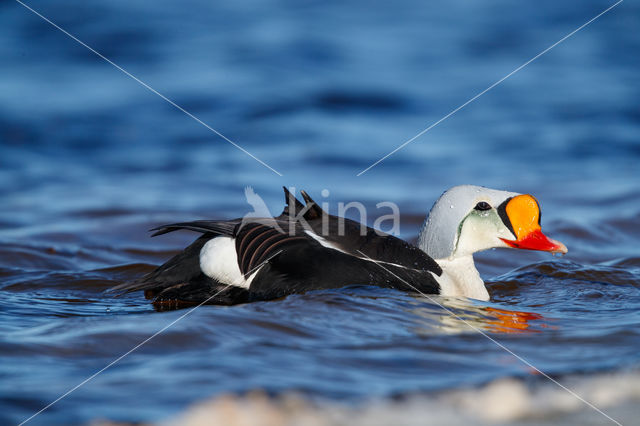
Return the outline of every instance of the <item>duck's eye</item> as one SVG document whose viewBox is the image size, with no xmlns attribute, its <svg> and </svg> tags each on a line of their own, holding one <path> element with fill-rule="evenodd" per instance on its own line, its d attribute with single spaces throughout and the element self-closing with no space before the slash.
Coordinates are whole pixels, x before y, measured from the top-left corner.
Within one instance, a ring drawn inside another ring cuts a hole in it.
<svg viewBox="0 0 640 426">
<path fill-rule="evenodd" d="M 487 202 L 481 201 L 482 202 L 478 202 L 474 208 L 475 210 L 482 211 L 490 210 L 492 208 Z"/>
</svg>

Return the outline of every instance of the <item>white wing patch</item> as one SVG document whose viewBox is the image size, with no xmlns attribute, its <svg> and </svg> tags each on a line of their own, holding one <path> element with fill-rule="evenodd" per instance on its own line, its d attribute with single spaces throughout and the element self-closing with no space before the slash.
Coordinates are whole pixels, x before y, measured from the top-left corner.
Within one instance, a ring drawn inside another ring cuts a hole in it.
<svg viewBox="0 0 640 426">
<path fill-rule="evenodd" d="M 380 264 L 380 263 L 384 264 L 393 265 L 402 268 L 407 268 L 406 266 L 399 264 L 395 263 L 371 258 L 365 255 L 357 249 L 361 256 L 357 256 L 344 250 L 338 246 L 333 244 L 322 237 L 308 230 L 304 231 L 315 240 L 319 242 L 323 247 L 339 251 L 341 252 L 360 259 Z"/>
<path fill-rule="evenodd" d="M 235 244 L 235 239 L 227 236 L 219 236 L 208 241 L 202 248 L 200 254 L 200 268 L 204 274 L 222 283 L 248 289 L 253 279 L 260 268 L 252 273 L 250 277 L 246 279 L 239 269 Z"/>
<path fill-rule="evenodd" d="M 305 233 L 310 236 L 315 240 L 320 243 L 323 247 L 339 251 L 345 253 L 349 254 L 336 245 L 333 244 L 325 239 L 321 236 L 309 230 L 305 230 Z"/>
</svg>

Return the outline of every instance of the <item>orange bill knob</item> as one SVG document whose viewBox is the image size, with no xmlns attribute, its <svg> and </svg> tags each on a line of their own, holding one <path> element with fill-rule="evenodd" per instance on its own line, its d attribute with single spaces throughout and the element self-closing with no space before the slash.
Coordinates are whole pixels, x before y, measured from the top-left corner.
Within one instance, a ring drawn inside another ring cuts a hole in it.
<svg viewBox="0 0 640 426">
<path fill-rule="evenodd" d="M 501 240 L 511 247 L 521 249 L 545 251 L 564 254 L 568 251 L 565 245 L 560 242 L 547 237 L 542 233 L 540 223 L 540 210 L 537 200 L 532 196 L 528 194 L 514 196 L 507 203 L 504 210 L 509 221 L 516 240 L 509 240 L 501 238 Z"/>
</svg>

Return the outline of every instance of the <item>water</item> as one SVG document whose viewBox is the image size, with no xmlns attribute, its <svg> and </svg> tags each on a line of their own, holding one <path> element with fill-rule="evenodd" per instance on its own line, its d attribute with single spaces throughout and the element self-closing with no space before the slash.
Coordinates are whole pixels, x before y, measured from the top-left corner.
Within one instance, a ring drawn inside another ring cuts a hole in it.
<svg viewBox="0 0 640 426">
<path fill-rule="evenodd" d="M 448 187 L 466 182 L 536 195 L 542 206 L 544 232 L 566 244 L 570 253 L 561 259 L 538 253 L 497 250 L 480 254 L 476 260 L 493 298 L 489 301 L 427 299 L 378 288 L 351 288 L 298 295 L 271 302 L 198 309 L 32 420 L 31 424 L 80 423 L 99 418 L 130 421 L 161 421 L 201 398 L 261 388 L 273 394 L 299 390 L 306 398 L 355 403 L 373 398 L 464 389 L 510 376 L 534 383 L 545 379 L 469 326 L 478 328 L 554 378 L 633 370 L 640 364 L 640 210 L 639 5 L 625 2 L 365 174 L 356 174 L 610 5 L 596 0 L 572 5 L 549 1 L 528 5 L 496 0 L 478 5 L 464 1 L 404 2 L 372 6 L 367 2 L 243 2 L 239 4 L 144 2 L 132 0 L 91 3 L 30 1 L 31 6 L 252 153 L 284 176 L 275 174 L 14 2 L 1 2 L 0 101 L 0 423 L 19 423 L 154 333 L 184 315 L 186 311 L 156 313 L 140 293 L 117 298 L 103 290 L 151 270 L 195 238 L 187 232 L 150 239 L 146 230 L 161 223 L 202 218 L 233 218 L 248 212 L 242 190 L 250 184 L 276 214 L 282 206 L 281 185 L 300 187 L 330 203 L 362 201 L 375 216 L 378 201 L 395 201 L 402 211 L 401 237 L 412 240 L 432 202 Z"/>
</svg>

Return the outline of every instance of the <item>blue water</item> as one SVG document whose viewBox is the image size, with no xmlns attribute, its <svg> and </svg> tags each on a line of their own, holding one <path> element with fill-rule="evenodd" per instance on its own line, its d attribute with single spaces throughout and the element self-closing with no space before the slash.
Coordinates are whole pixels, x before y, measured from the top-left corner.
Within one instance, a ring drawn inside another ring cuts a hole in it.
<svg viewBox="0 0 640 426">
<path fill-rule="evenodd" d="M 242 189 L 251 185 L 276 214 L 282 207 L 281 185 L 295 186 L 328 203 L 334 212 L 338 202 L 362 201 L 374 215 L 389 213 L 375 208 L 382 200 L 399 204 L 402 214 L 401 236 L 412 240 L 432 203 L 447 188 L 464 182 L 536 195 L 542 206 L 544 232 L 568 245 L 570 253 L 561 259 L 538 253 L 492 250 L 477 257 L 492 296 L 491 302 L 436 300 L 552 376 L 636 368 L 640 362 L 640 45 L 640 7 L 627 0 L 360 177 L 355 175 L 611 5 L 606 1 L 513 3 L 505 1 L 367 2 L 149 2 L 113 1 L 31 1 L 27 4 L 281 173 L 280 177 L 14 1 L 0 2 L 0 382 L 0 423 L 19 423 L 186 312 L 156 313 L 140 293 L 117 298 L 103 290 L 147 272 L 190 242 L 195 235 L 179 234 L 149 239 L 147 229 L 162 223 L 202 218 L 233 218 L 248 212 Z M 346 401 L 473 386 L 504 376 L 544 379 L 431 300 L 383 289 L 349 288 L 233 307 L 203 306 L 32 420 L 31 424 L 78 423 L 100 418 L 129 421 L 158 421 L 209 395 L 262 388 L 274 394 L 295 389 L 310 397 Z"/>
</svg>

